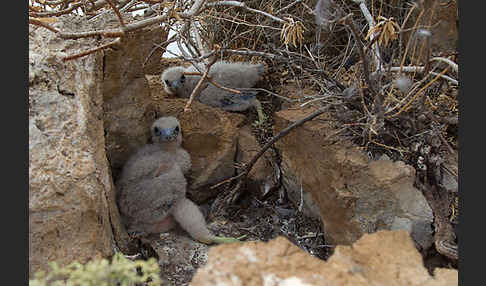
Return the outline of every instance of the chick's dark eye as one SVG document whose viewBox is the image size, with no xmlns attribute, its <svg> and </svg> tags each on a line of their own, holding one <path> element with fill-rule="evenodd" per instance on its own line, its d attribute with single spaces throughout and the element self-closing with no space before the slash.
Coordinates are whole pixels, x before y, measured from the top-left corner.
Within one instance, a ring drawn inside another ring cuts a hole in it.
<svg viewBox="0 0 486 286">
<path fill-rule="evenodd" d="M 154 127 L 153 131 L 154 129 L 154 132 L 155 135 L 160 135 L 160 129 L 159 131 L 158 127 Z"/>
<path fill-rule="evenodd" d="M 175 126 L 174 133 L 177 134 L 180 132 L 180 129 L 178 125 L 176 128 Z"/>
<path fill-rule="evenodd" d="M 183 83 L 185 79 L 185 75 L 182 75 L 180 79 L 180 82 Z"/>
</svg>

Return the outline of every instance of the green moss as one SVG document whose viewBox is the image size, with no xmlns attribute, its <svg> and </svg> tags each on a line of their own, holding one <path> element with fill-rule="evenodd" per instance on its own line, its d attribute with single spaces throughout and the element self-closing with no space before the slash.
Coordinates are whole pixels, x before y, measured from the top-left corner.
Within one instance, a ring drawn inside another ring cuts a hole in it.
<svg viewBox="0 0 486 286">
<path fill-rule="evenodd" d="M 136 283 L 140 283 L 140 285 L 161 285 L 159 274 L 160 270 L 157 262 L 153 257 L 146 261 L 142 260 L 132 261 L 124 257 L 123 253 L 116 253 L 110 263 L 107 259 L 95 260 L 91 261 L 83 265 L 75 261 L 64 267 L 59 267 L 56 262 L 48 263 L 51 269 L 48 273 L 41 271 L 35 273 L 34 278 L 28 282 L 30 286 L 98 286 L 132 286 Z"/>
</svg>

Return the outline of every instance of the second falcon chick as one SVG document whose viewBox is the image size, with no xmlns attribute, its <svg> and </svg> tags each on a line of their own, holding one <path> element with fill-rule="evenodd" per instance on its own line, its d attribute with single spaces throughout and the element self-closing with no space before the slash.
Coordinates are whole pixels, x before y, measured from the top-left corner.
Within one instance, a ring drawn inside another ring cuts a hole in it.
<svg viewBox="0 0 486 286">
<path fill-rule="evenodd" d="M 206 244 L 238 241 L 238 239 L 215 236 L 207 229 L 205 219 L 197 206 L 193 202 L 186 198 L 186 188 L 187 184 L 184 174 L 190 170 L 191 166 L 190 156 L 181 146 L 182 137 L 180 123 L 175 117 L 161 117 L 152 124 L 151 130 L 153 143 L 145 145 L 136 151 L 124 165 L 121 176 L 116 185 L 118 202 L 123 221 L 127 228 L 128 232 L 147 234 L 165 232 L 174 227 L 174 220 L 195 239 Z"/>
<path fill-rule="evenodd" d="M 260 102 L 256 98 L 256 92 L 252 91 L 243 91 L 239 94 L 234 93 L 217 87 L 209 82 L 205 82 L 199 94 L 196 99 L 205 104 L 225 110 L 230 111 L 243 111 L 253 106 L 257 110 L 260 122 L 264 122 L 264 116 Z M 213 64 L 208 75 L 215 82 L 225 87 L 236 89 L 243 88 L 252 88 L 258 81 L 264 72 L 264 68 L 263 64 L 233 63 L 222 61 Z M 162 79 L 165 91 L 169 94 L 188 99 L 201 77 L 200 75 L 184 75 L 184 72 L 199 72 L 193 65 L 187 68 L 181 66 L 177 66 L 166 69 L 162 74 Z M 200 67 L 203 72 L 205 67 Z"/>
</svg>

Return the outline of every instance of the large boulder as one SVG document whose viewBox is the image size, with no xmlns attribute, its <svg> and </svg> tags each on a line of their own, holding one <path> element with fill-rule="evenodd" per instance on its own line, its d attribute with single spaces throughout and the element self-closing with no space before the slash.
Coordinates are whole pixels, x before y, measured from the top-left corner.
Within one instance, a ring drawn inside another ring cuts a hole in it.
<svg viewBox="0 0 486 286">
<path fill-rule="evenodd" d="M 323 220 L 325 236 L 334 244 L 351 244 L 365 234 L 384 229 L 407 229 L 421 249 L 427 249 L 432 244 L 432 228 L 433 214 L 423 194 L 413 186 L 415 175 L 414 168 L 401 162 L 394 162 L 386 159 L 372 161 L 353 143 L 341 138 L 337 134 L 339 127 L 334 125 L 331 114 L 325 113 L 297 128 L 277 142 L 277 148 L 281 151 L 282 161 L 282 181 L 290 197 L 296 204 L 300 203 L 301 198 L 308 213 Z M 314 107 L 283 110 L 275 114 L 275 133 L 314 111 Z"/>
<path fill-rule="evenodd" d="M 46 269 L 48 261 L 56 261 L 61 264 L 66 264 L 74 260 L 85 262 L 92 258 L 112 255 L 117 241 L 124 245 L 121 226 L 114 202 L 114 190 L 104 148 L 102 80 L 102 55 L 97 53 L 72 61 L 63 62 L 62 57 L 66 56 L 65 50 L 81 50 L 93 47 L 93 40 L 63 41 L 53 33 L 45 29 L 31 26 L 29 40 L 29 275 L 40 269 Z M 65 28 L 62 22 L 57 22 L 56 27 L 61 29 Z M 71 26 L 76 19 L 68 18 Z"/>
<path fill-rule="evenodd" d="M 206 265 L 198 269 L 190 285 L 194 286 L 217 285 L 251 286 L 256 285 L 309 285 L 330 285 L 342 286 L 349 285 L 364 285 L 368 286 L 377 285 L 421 285 L 426 286 L 451 285 L 458 285 L 458 270 L 450 269 L 436 268 L 432 277 L 423 265 L 421 256 L 407 232 L 403 231 L 382 231 L 372 234 L 366 234 L 351 246 L 337 246 L 333 254 L 326 262 L 311 256 L 283 237 L 279 237 L 268 242 L 249 242 L 234 244 L 222 245 L 210 248 Z"/>
<path fill-rule="evenodd" d="M 61 39 L 58 35 L 41 27 L 30 25 L 29 30 L 29 274 L 46 267 L 48 261 L 56 261 L 61 264 L 66 264 L 74 260 L 84 262 L 92 258 L 111 256 L 116 248 L 128 253 L 134 250 L 122 224 L 116 203 L 112 172 L 116 174 L 134 148 L 147 142 L 148 130 L 145 125 L 153 120 L 148 83 L 143 74 L 162 68 L 156 52 L 155 60 L 147 58 L 156 43 L 164 42 L 168 33 L 159 26 L 146 27 L 136 33 L 129 33 L 114 47 L 73 60 L 63 61 L 64 57 L 94 48 L 106 43 L 106 39 L 90 38 L 74 40 Z M 120 24 L 116 16 L 99 18 L 95 21 L 87 21 L 84 17 L 65 15 L 57 18 L 53 26 L 63 32 L 79 32 L 93 30 L 118 28 Z M 124 19 L 128 24 L 135 19 L 129 15 L 124 15 Z"/>
</svg>

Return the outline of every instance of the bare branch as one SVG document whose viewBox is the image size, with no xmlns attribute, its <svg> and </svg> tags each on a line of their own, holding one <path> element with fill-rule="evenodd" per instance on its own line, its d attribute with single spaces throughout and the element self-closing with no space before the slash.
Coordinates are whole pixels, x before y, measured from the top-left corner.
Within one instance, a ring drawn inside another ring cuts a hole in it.
<svg viewBox="0 0 486 286">
<path fill-rule="evenodd" d="M 80 3 L 75 3 L 70 7 L 66 9 L 59 11 L 39 12 L 29 12 L 29 16 L 38 17 L 36 18 L 47 17 L 52 17 L 59 16 L 64 14 L 68 14 L 74 10 L 82 6 L 84 4 Z"/>
<path fill-rule="evenodd" d="M 367 21 L 368 22 L 369 30 L 373 29 L 375 25 L 375 23 L 371 14 L 366 6 L 365 1 L 363 0 L 353 0 L 353 2 L 358 3 L 363 15 Z M 376 70 L 381 70 L 383 69 L 383 65 L 380 59 L 381 59 L 379 47 L 377 43 L 375 43 L 374 48 L 374 57 L 376 65 Z M 375 37 L 375 35 L 371 34 L 370 37 L 370 42 L 371 40 L 372 42 Z"/>
<path fill-rule="evenodd" d="M 441 61 L 446 63 L 450 65 L 454 71 L 455 72 L 457 73 L 458 71 L 458 65 L 454 62 L 446 58 L 442 57 L 434 57 L 429 60 L 431 61 Z"/>
<path fill-rule="evenodd" d="M 182 59 L 186 61 L 194 61 L 199 62 L 203 60 L 213 56 L 217 53 L 225 54 L 224 53 L 230 54 L 234 54 L 250 56 L 259 56 L 266 57 L 266 58 L 284 61 L 288 61 L 288 58 L 286 57 L 270 53 L 250 50 L 236 50 L 230 49 L 223 48 L 216 50 L 209 53 L 196 58 L 191 58 L 182 56 L 178 56 L 177 58 Z"/>
<path fill-rule="evenodd" d="M 397 112 L 389 117 L 395 117 L 397 116 L 407 109 L 412 102 L 427 88 L 433 83 L 442 75 L 447 71 L 449 67 L 447 67 L 439 74 L 438 74 L 429 82 L 416 93 L 411 100 L 407 103 Z"/>
<path fill-rule="evenodd" d="M 349 27 L 353 34 L 358 47 L 358 51 L 359 51 L 362 62 L 363 70 L 365 76 L 365 80 L 369 88 L 373 93 L 374 95 L 378 95 L 377 94 L 376 90 L 370 79 L 370 74 L 368 61 L 366 56 L 364 53 L 363 44 L 362 44 L 356 29 L 352 20 L 353 13 L 351 13 L 339 20 L 344 23 Z"/>
<path fill-rule="evenodd" d="M 244 164 L 245 167 L 241 173 L 235 176 L 228 179 L 222 181 L 210 187 L 215 188 L 221 184 L 245 177 L 248 175 L 254 165 L 258 160 L 267 150 L 269 148 L 276 142 L 288 134 L 294 129 L 302 125 L 306 122 L 311 120 L 327 111 L 329 109 L 330 105 L 323 107 L 318 109 L 307 116 L 291 124 L 281 131 L 264 145 L 261 149 L 248 163 Z"/>
<path fill-rule="evenodd" d="M 219 84 L 214 81 L 213 80 L 212 78 L 208 76 L 207 79 L 208 81 L 216 87 L 236 94 L 241 94 L 241 91 L 234 89 L 226 87 L 223 86 Z"/>
<path fill-rule="evenodd" d="M 56 33 L 60 32 L 59 31 L 53 27 L 37 19 L 31 18 L 29 16 L 29 24 L 31 24 L 43 27 L 47 29 Z"/>
<path fill-rule="evenodd" d="M 60 36 L 65 39 L 76 39 L 90 37 L 98 36 L 111 37 L 122 37 L 124 34 L 124 32 L 129 32 L 137 30 L 147 26 L 162 22 L 168 19 L 168 15 L 163 15 L 151 18 L 142 20 L 137 22 L 126 25 L 124 29 L 112 29 L 108 30 L 94 31 L 74 33 L 61 33 Z"/>
<path fill-rule="evenodd" d="M 104 49 L 117 44 L 120 43 L 120 38 L 117 39 L 109 43 L 80 53 L 65 57 L 64 59 L 63 57 L 63 61 L 67 61 L 79 58 L 96 52 L 100 50 Z"/>
<path fill-rule="evenodd" d="M 249 11 L 263 15 L 283 24 L 287 22 L 286 21 L 281 19 L 266 12 L 248 7 L 247 8 L 246 3 L 237 1 L 220 1 L 216 2 L 211 2 L 206 4 L 206 7 L 223 6 L 230 6 L 243 8 Z"/>
<path fill-rule="evenodd" d="M 240 94 L 241 92 L 242 91 L 238 90 L 222 86 L 214 81 L 213 80 L 209 75 L 208 77 L 207 75 L 206 80 L 212 84 L 216 87 L 233 93 Z M 184 75 L 190 75 L 195 76 L 193 75 L 200 76 L 204 75 L 198 72 L 183 72 Z"/>
<path fill-rule="evenodd" d="M 123 18 L 119 11 L 113 3 L 112 0 L 106 0 L 108 3 L 110 5 L 117 16 L 119 20 L 122 27 L 125 27 L 125 22 L 124 24 Z"/>
<path fill-rule="evenodd" d="M 416 73 L 417 72 L 421 73 L 425 71 L 425 67 L 417 66 L 405 66 L 403 67 L 392 67 L 391 66 L 390 71 L 395 72 L 395 71 L 408 72 Z M 445 75 L 430 71 L 429 73 L 433 75 L 439 75 L 440 77 L 445 79 L 449 81 L 453 84 L 455 85 L 459 85 L 459 82 L 455 79 Z"/>
<path fill-rule="evenodd" d="M 216 62 L 217 58 L 215 56 L 211 61 L 206 67 L 206 70 L 194 89 L 191 94 L 184 108 L 184 112 L 186 112 L 190 111 L 190 106 L 195 97 L 199 92 L 199 91 L 202 87 L 203 82 L 207 79 L 211 66 Z"/>
<path fill-rule="evenodd" d="M 275 14 L 279 14 L 281 12 L 290 8 L 299 3 L 303 1 L 304 0 L 297 0 L 284 7 L 276 11 Z"/>
</svg>

